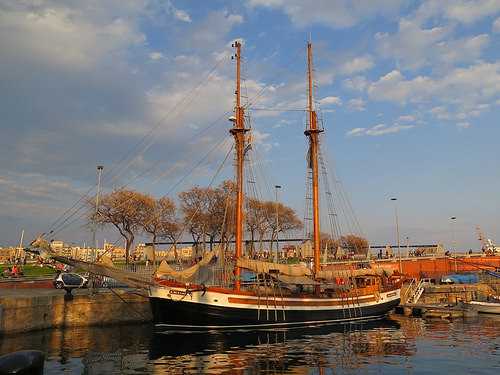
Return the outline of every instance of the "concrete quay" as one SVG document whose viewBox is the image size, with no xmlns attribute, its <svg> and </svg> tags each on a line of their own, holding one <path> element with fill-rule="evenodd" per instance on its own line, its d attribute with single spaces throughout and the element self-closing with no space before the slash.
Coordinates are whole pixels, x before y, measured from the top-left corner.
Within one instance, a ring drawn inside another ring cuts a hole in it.
<svg viewBox="0 0 500 375">
<path fill-rule="evenodd" d="M 76 290 L 72 299 L 65 298 L 65 292 L 60 290 L 47 290 L 35 289 L 11 290 L 5 289 L 0 291 L 0 335 L 5 335 L 44 329 L 89 326 L 101 326 L 150 322 L 152 318 L 148 297 L 132 293 L 135 291 L 125 289 L 110 291 L 105 289 L 97 290 L 92 293 L 88 290 Z"/>
<path fill-rule="evenodd" d="M 428 318 L 444 318 L 449 319 L 470 317 L 477 315 L 477 311 L 474 311 L 464 306 L 461 302 L 469 302 L 476 299 L 484 299 L 490 294 L 495 292 L 492 286 L 484 283 L 478 283 L 476 284 L 435 285 L 433 284 L 426 285 L 422 294 L 417 303 L 409 303 L 403 300 L 401 305 L 396 308 L 394 312 L 408 316 L 414 316 Z M 405 285 L 402 290 L 403 296 L 407 285 Z"/>
</svg>

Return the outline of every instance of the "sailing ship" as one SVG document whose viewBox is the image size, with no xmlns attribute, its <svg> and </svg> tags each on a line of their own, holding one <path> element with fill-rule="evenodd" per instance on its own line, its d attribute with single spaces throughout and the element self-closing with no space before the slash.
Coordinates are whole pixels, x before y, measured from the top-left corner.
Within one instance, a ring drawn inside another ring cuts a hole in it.
<svg viewBox="0 0 500 375">
<path fill-rule="evenodd" d="M 149 287 L 149 297 L 155 324 L 160 327 L 172 327 L 182 329 L 207 329 L 275 327 L 303 325 L 322 323 L 339 323 L 378 319 L 384 316 L 400 302 L 400 284 L 391 282 L 390 274 L 382 268 L 354 269 L 322 269 L 320 257 L 319 167 L 318 162 L 320 128 L 313 98 L 312 43 L 307 43 L 308 125 L 305 134 L 309 141 L 308 161 L 312 174 L 313 231 L 312 235 L 313 261 L 312 268 L 302 264 L 291 265 L 267 262 L 243 257 L 244 193 L 244 170 L 247 128 L 245 122 L 245 108 L 241 102 L 241 43 L 237 41 L 231 46 L 235 49 L 236 71 L 235 109 L 230 132 L 233 137 L 236 157 L 235 195 L 234 264 L 232 272 L 214 272 L 202 282 L 197 276 L 203 270 L 208 270 L 224 258 L 223 254 L 208 253 L 198 263 L 187 269 L 177 271 L 164 261 L 158 267 L 154 281 Z"/>
</svg>

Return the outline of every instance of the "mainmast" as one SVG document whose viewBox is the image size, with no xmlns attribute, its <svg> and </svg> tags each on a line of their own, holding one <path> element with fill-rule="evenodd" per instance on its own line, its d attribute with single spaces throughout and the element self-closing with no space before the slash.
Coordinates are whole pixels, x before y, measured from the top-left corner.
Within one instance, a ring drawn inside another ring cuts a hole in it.
<svg viewBox="0 0 500 375">
<path fill-rule="evenodd" d="M 314 109 L 313 102 L 313 80 L 312 57 L 312 43 L 308 41 L 307 48 L 308 72 L 308 101 L 309 127 L 304 133 L 309 139 L 309 166 L 312 170 L 312 187 L 313 209 L 313 238 L 314 260 L 314 273 L 317 274 L 320 269 L 320 227 L 319 204 L 319 182 L 318 159 L 318 153 L 319 147 L 318 134 L 323 131 L 317 127 L 317 115 Z"/>
<path fill-rule="evenodd" d="M 233 125 L 229 132 L 234 136 L 235 141 L 236 163 L 236 199 L 235 222 L 235 259 L 242 257 L 243 235 L 243 185 L 245 138 L 245 132 L 249 130 L 244 127 L 244 109 L 241 105 L 240 85 L 241 67 L 241 42 L 235 41 L 232 45 L 236 51 L 235 55 L 236 61 L 236 89 L 235 93 L 236 97 L 235 116 L 231 118 Z M 240 275 L 241 271 L 239 267 L 235 266 L 235 290 L 240 290 Z"/>
</svg>

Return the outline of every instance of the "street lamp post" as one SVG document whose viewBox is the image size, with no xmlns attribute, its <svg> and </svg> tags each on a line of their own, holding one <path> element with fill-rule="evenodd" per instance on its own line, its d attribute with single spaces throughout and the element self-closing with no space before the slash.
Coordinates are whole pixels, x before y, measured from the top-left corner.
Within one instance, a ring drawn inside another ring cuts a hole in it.
<svg viewBox="0 0 500 375">
<path fill-rule="evenodd" d="M 451 216 L 450 219 L 452 243 L 453 250 L 455 261 L 454 260 L 455 266 L 455 272 L 457 272 L 457 245 L 455 241 L 455 226 L 454 224 L 457 218 L 455 216 Z"/>
<path fill-rule="evenodd" d="M 92 245 L 94 248 L 92 259 L 93 262 L 95 262 L 97 258 L 97 242 L 96 238 L 97 224 L 97 218 L 99 206 L 100 192 L 101 177 L 103 169 L 103 165 L 98 165 L 97 168 L 97 185 L 96 190 L 95 211 L 95 215 L 93 229 L 93 240 Z"/>
<path fill-rule="evenodd" d="M 275 199 L 276 219 L 276 224 L 275 222 L 276 228 L 276 257 L 275 259 L 277 263 L 278 261 L 279 247 L 278 235 L 279 231 L 279 220 L 278 201 L 278 190 L 281 189 L 281 185 L 275 185 Z"/>
<path fill-rule="evenodd" d="M 399 264 L 399 271 L 402 275 L 402 265 L 401 252 L 400 243 L 399 224 L 398 214 L 397 205 L 397 198 L 394 197 L 389 199 L 392 201 L 394 201 L 395 205 L 394 204 L 395 214 L 396 229 L 397 243 L 398 250 Z"/>
</svg>

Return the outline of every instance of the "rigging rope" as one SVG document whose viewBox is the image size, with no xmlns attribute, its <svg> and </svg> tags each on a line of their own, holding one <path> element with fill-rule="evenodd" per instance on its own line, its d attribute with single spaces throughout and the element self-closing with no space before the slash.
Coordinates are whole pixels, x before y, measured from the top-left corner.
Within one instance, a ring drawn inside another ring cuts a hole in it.
<svg viewBox="0 0 500 375">
<path fill-rule="evenodd" d="M 184 179 L 196 170 L 211 153 L 215 151 L 218 147 L 227 142 L 229 138 L 227 137 L 221 140 L 200 159 L 198 163 L 183 176 L 180 181 L 170 188 L 167 194 L 164 195 L 165 197 L 169 195 Z M 54 231 L 53 230 L 53 235 L 59 233 L 79 220 L 82 219 L 86 212 L 83 213 L 70 222 Z M 78 211 L 74 212 L 76 213 L 82 210 L 81 209 L 85 208 L 85 204 Z M 127 204 L 129 202 L 123 202 L 123 204 Z"/>
<path fill-rule="evenodd" d="M 111 172 L 115 169 L 120 168 L 120 164 L 126 161 L 133 152 L 150 136 L 158 129 L 165 119 L 167 119 L 172 110 L 174 110 L 195 92 L 208 80 L 218 67 L 225 59 L 219 59 L 209 71 L 207 75 L 178 102 L 174 104 L 169 112 L 159 120 L 147 134 L 142 137 L 140 141 L 135 144 L 120 160 L 112 165 L 110 170 Z M 93 186 L 77 200 L 77 202 L 64 212 L 53 222 L 49 228 L 49 231 L 52 235 L 55 230 L 54 226 L 67 214 L 81 202 L 90 197 L 90 193 L 96 188 Z M 113 177 L 111 181 L 108 183 L 112 183 L 119 175 L 112 176 L 112 173 L 104 176 L 103 180 L 103 184 L 107 183 L 106 179 Z M 74 214 L 69 216 L 71 217 L 65 219 L 62 223 L 66 223 Z M 81 207 L 76 211 L 80 211 Z M 84 206 L 87 204 L 84 201 Z M 132 159 L 135 160 L 137 156 Z M 145 151 L 144 149 L 141 153 Z"/>
<path fill-rule="evenodd" d="M 187 227 L 187 226 L 191 224 L 195 216 L 197 215 L 201 208 L 201 206 L 198 206 L 194 213 L 191 216 L 187 222 L 185 222 L 172 244 L 169 250 L 171 250 L 173 246 L 176 246 L 176 244 L 184 232 Z M 210 188 L 213 184 L 221 171 L 227 160 L 230 154 L 232 153 L 234 146 L 232 146 L 227 153 L 221 164 L 219 166 L 214 175 L 210 181 L 208 188 Z"/>
<path fill-rule="evenodd" d="M 203 79 L 194 87 L 178 102 L 173 106 L 169 112 L 158 121 L 152 129 L 142 137 L 140 141 L 135 144 L 121 159 L 113 164 L 110 169 L 111 173 L 106 174 L 102 181 L 103 185 L 111 183 L 118 179 L 138 157 L 148 150 L 154 142 L 154 139 L 147 144 L 147 139 L 159 128 L 163 121 L 173 114 L 180 108 L 183 103 L 189 104 L 188 100 L 212 75 L 218 67 L 224 60 L 224 58 L 218 60 Z M 86 207 L 87 203 L 86 200 L 91 197 L 90 194 L 96 187 L 91 187 L 88 191 L 79 198 L 75 204 L 65 211 L 51 224 L 50 234 L 54 235 L 76 222 L 85 214 L 80 215 L 73 220 L 69 222 L 76 214 Z M 269 84 L 263 87 L 252 100 L 249 100 L 245 108 L 248 108 L 259 100 L 267 88 L 273 86 Z M 143 149 L 129 160 L 128 160 L 135 151 L 144 144 Z M 200 133 L 205 131 L 217 123 L 217 120 L 201 131 Z M 290 61 L 291 63 L 302 49 L 299 48 Z M 135 176 L 134 180 L 143 176 L 146 173 L 143 173 Z M 127 162 L 124 168 L 120 164 Z M 73 210 L 75 210 L 65 218 L 64 217 Z M 131 180 L 129 183 L 124 185 L 122 188 L 130 184 Z M 77 209 L 74 208 L 80 205 Z M 117 170 L 114 174 L 112 173 Z"/>
</svg>

